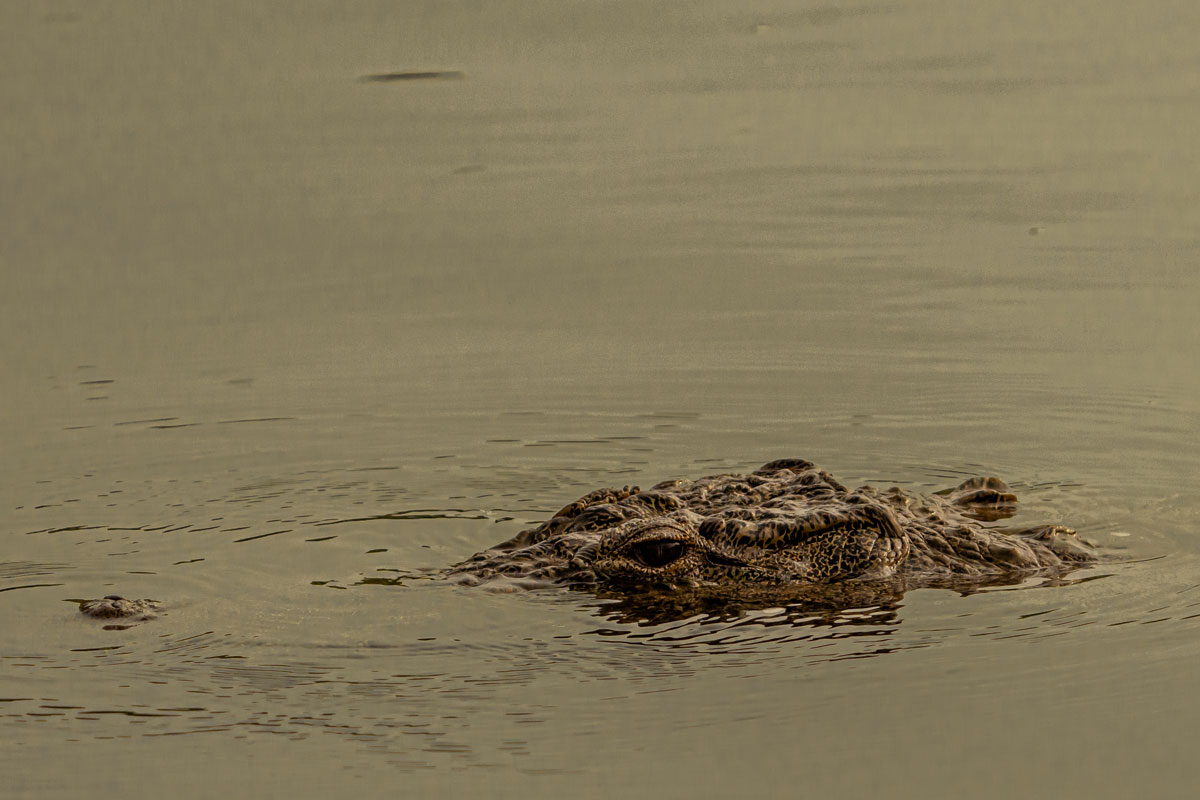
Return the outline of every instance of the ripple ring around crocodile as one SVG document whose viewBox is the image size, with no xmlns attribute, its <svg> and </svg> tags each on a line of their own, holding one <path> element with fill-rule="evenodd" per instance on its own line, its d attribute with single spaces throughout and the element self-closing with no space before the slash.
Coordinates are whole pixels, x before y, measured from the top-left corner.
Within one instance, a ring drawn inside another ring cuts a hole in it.
<svg viewBox="0 0 1200 800">
<path fill-rule="evenodd" d="M 652 613 L 662 618 L 675 618 L 701 609 L 694 601 L 735 596 L 746 604 L 721 606 L 726 610 L 790 599 L 836 607 L 894 603 L 907 589 L 948 588 L 968 593 L 987 586 L 1011 584 L 1037 574 L 1054 580 L 1098 560 L 1095 548 L 1069 528 L 1055 523 L 1014 530 L 993 524 L 1016 513 L 1017 498 L 999 477 L 977 477 L 931 495 L 865 486 L 852 490 L 807 460 L 785 459 L 771 462 L 746 475 L 728 474 L 662 482 L 645 491 L 635 486 L 590 491 L 541 524 L 449 568 L 442 573 L 461 584 L 508 589 L 563 585 L 592 591 L 604 597 L 641 598 L 673 592 L 678 602 Z M 79 603 L 81 614 L 97 619 L 137 622 L 153 619 L 162 608 L 158 602 L 111 596 Z M 649 606 L 635 608 L 645 618 Z"/>
</svg>

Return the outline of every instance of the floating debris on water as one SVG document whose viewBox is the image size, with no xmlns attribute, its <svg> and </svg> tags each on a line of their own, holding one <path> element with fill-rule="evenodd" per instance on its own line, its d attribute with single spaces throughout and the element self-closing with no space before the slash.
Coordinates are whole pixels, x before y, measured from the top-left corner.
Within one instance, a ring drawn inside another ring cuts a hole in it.
<svg viewBox="0 0 1200 800">
<path fill-rule="evenodd" d="M 465 73 L 458 71 L 403 71 L 399 72 L 380 73 L 365 75 L 360 80 L 366 82 L 383 82 L 417 80 L 458 79 L 465 79 Z"/>
</svg>

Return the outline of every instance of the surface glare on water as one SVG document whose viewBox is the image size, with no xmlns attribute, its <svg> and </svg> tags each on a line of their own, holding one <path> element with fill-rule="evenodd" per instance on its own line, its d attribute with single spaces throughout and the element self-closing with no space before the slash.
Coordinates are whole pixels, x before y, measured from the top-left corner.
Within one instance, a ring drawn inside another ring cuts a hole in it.
<svg viewBox="0 0 1200 800">
<path fill-rule="evenodd" d="M 233 792 L 500 795 L 814 793 L 1008 796 L 1014 784 L 1071 797 L 1186 796 L 1199 776 L 1188 750 L 1200 713 L 1192 688 L 1200 609 L 1197 523 L 1197 202 L 1196 9 L 1190 4 L 906 3 L 812 6 L 781 3 L 361 2 L 155 8 L 132 3 L 9 5 L 0 10 L 0 169 L 6 180 L 1 219 L 0 506 L 0 770 L 13 797 L 68 797 L 104 789 L 135 797 Z M 1022 499 L 1016 524 L 1069 523 L 1109 557 L 1062 587 L 1028 583 L 978 592 L 912 591 L 896 604 L 812 614 L 777 607 L 655 621 L 584 593 L 476 591 L 429 579 L 440 569 L 527 528 L 591 489 L 742 470 L 788 455 L 812 459 L 844 481 L 933 492 L 980 473 L 1003 476 Z M 161 600 L 160 619 L 106 631 L 67 602 L 110 594 Z M 365 75 L 442 73 L 383 81 Z"/>
</svg>

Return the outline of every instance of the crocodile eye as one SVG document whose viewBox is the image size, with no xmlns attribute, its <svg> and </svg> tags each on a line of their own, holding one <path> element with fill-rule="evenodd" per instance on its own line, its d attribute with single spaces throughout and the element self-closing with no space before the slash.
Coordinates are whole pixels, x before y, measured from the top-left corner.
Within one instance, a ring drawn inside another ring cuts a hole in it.
<svg viewBox="0 0 1200 800">
<path fill-rule="evenodd" d="M 682 556 L 685 550 L 685 543 L 675 540 L 661 539 L 640 542 L 633 547 L 633 553 L 638 560 L 648 567 L 655 568 L 663 567 L 673 562 Z"/>
</svg>

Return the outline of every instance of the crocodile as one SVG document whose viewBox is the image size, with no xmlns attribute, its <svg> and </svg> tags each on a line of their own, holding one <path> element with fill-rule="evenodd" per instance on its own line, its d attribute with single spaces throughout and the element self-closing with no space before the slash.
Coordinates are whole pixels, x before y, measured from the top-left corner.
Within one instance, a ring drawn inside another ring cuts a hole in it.
<svg viewBox="0 0 1200 800">
<path fill-rule="evenodd" d="M 695 479 L 667 480 L 645 490 L 635 486 L 595 490 L 572 502 L 544 522 L 439 573 L 465 585 L 489 584 L 503 590 L 560 585 L 587 591 L 617 602 L 607 608 L 621 619 L 658 621 L 682 618 L 696 612 L 737 613 L 749 607 L 763 608 L 782 602 L 797 613 L 835 615 L 844 609 L 873 607 L 891 613 L 909 588 L 948 588 L 967 593 L 989 586 L 1011 584 L 1035 575 L 1063 584 L 1065 575 L 1098 560 L 1094 546 L 1063 525 L 1049 524 L 1013 530 L 993 524 L 1016 514 L 1018 500 L 1008 485 L 997 477 L 974 477 L 941 492 L 924 494 L 865 486 L 850 490 L 829 473 L 802 458 L 773 461 L 748 474 L 721 474 Z M 111 622 L 104 628 L 119 630 L 156 617 L 163 608 L 158 601 L 110 596 L 78 603 L 82 615 Z"/>
<path fill-rule="evenodd" d="M 990 585 L 1014 583 L 1036 574 L 1052 580 L 1097 560 L 1095 548 L 1064 525 L 1052 524 L 1013 530 L 993 524 L 1016 513 L 1018 499 L 1006 483 L 997 477 L 974 477 L 941 492 L 923 494 L 864 486 L 852 490 L 808 460 L 775 460 L 748 474 L 729 474 L 660 482 L 646 491 L 634 486 L 596 490 L 571 503 L 540 524 L 449 568 L 457 582 L 531 588 L 554 584 L 589 589 L 604 597 L 669 596 L 710 597 L 736 589 L 739 597 L 761 597 L 760 606 L 778 599 L 781 591 L 840 608 L 882 597 L 894 599 L 913 588 L 951 588 L 966 592 Z"/>
</svg>

